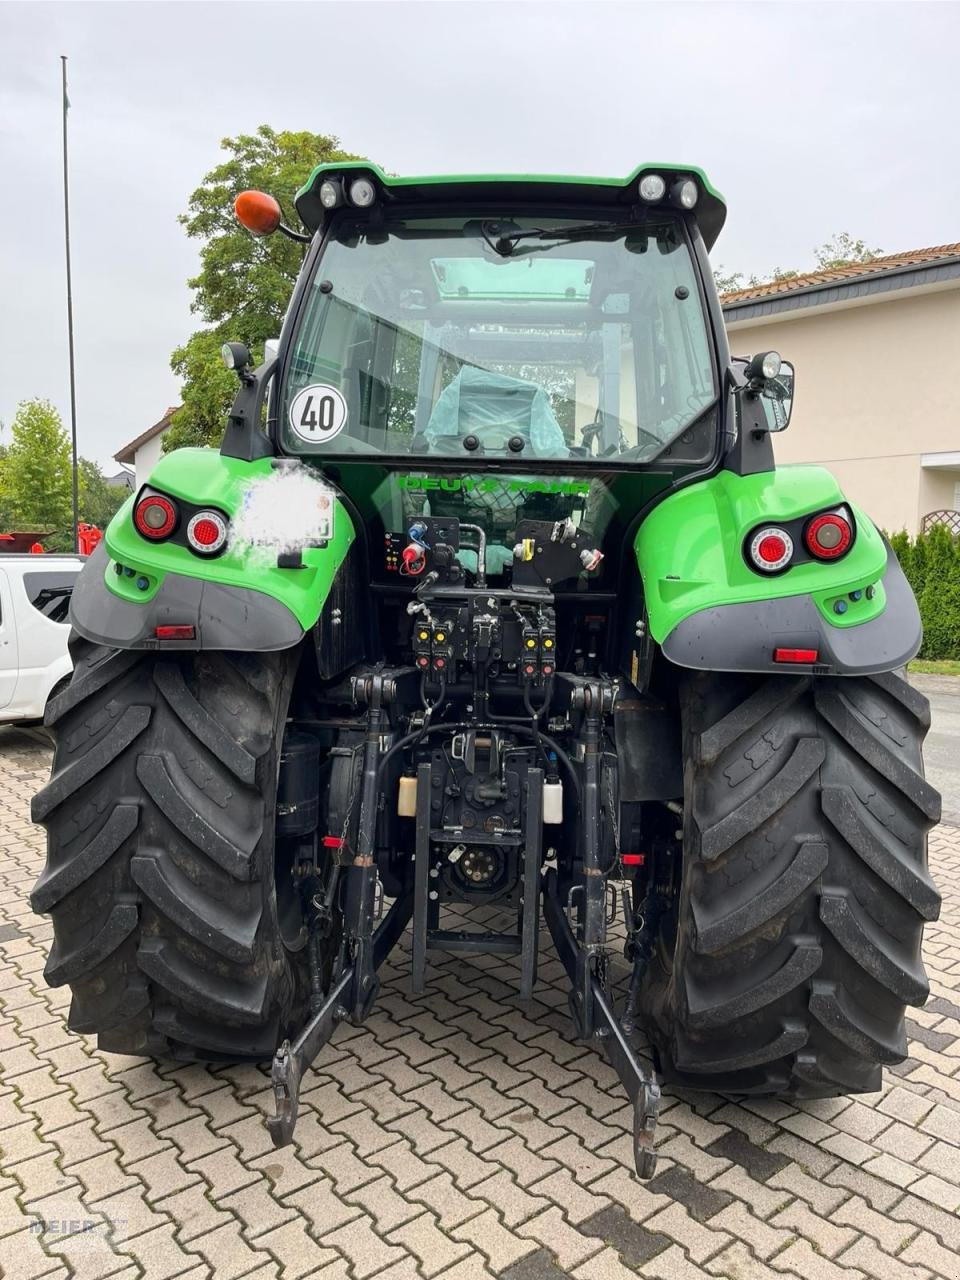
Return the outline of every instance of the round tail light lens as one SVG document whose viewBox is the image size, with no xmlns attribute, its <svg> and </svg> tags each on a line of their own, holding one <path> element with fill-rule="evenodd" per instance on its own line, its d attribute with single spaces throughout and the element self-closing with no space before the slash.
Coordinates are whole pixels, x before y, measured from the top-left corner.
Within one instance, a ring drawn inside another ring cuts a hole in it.
<svg viewBox="0 0 960 1280">
<path fill-rule="evenodd" d="M 156 541 L 165 538 L 171 534 L 176 527 L 178 515 L 177 509 L 172 501 L 160 495 L 150 494 L 139 501 L 134 510 L 134 524 L 140 534 L 148 539 Z"/>
<path fill-rule="evenodd" d="M 750 539 L 749 554 L 753 566 L 762 572 L 773 573 L 784 569 L 791 561 L 794 549 L 793 541 L 788 532 L 780 527 L 766 527 L 755 532 Z"/>
<path fill-rule="evenodd" d="M 218 553 L 224 546 L 227 536 L 227 524 L 223 517 L 217 512 L 205 510 L 199 512 L 192 517 L 187 526 L 187 541 L 194 552 L 201 555 L 212 555 Z"/>
<path fill-rule="evenodd" d="M 804 540 L 810 554 L 818 559 L 827 560 L 834 559 L 844 554 L 852 543 L 853 533 L 849 520 L 839 513 L 831 512 L 814 517 L 807 525 L 804 532 Z"/>
</svg>

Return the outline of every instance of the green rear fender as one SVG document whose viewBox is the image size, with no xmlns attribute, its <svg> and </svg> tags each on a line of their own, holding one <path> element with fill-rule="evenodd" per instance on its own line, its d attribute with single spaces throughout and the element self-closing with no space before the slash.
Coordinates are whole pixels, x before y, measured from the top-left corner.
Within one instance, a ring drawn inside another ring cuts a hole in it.
<svg viewBox="0 0 960 1280">
<path fill-rule="evenodd" d="M 784 670 L 773 661 L 775 648 L 816 649 L 816 668 L 848 674 L 893 669 L 915 654 L 922 636 L 916 604 L 887 543 L 867 516 L 845 498 L 832 474 L 815 466 L 789 466 L 748 477 L 725 471 L 679 491 L 660 503 L 642 524 L 635 539 L 635 551 L 643 585 L 650 634 L 671 660 L 688 667 L 730 670 Z M 744 556 L 744 540 L 757 526 L 795 521 L 843 503 L 853 512 L 857 532 L 852 549 L 836 563 L 802 562 L 777 575 L 763 575 L 750 568 Z"/>
<path fill-rule="evenodd" d="M 165 641 L 165 646 L 267 650 L 293 645 L 316 623 L 339 570 L 356 536 L 348 511 L 339 500 L 335 501 L 333 535 L 325 546 L 302 549 L 303 568 L 278 568 L 276 553 L 228 541 L 226 552 L 206 560 L 174 540 L 151 544 L 136 531 L 132 516 L 135 497 L 130 497 L 113 518 L 100 545 L 80 575 L 72 604 L 72 622 L 81 633 L 98 642 L 123 647 L 157 647 L 156 627 L 169 624 L 194 625 L 194 642 Z M 150 475 L 148 486 L 193 507 L 213 506 L 233 521 L 251 487 L 275 476 L 270 457 L 251 462 L 223 456 L 215 449 L 180 449 L 163 457 Z"/>
</svg>

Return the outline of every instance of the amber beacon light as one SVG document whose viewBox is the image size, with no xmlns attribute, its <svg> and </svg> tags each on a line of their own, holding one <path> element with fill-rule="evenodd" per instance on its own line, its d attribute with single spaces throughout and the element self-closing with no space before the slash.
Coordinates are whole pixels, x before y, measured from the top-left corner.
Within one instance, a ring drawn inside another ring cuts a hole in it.
<svg viewBox="0 0 960 1280">
<path fill-rule="evenodd" d="M 281 219 L 281 209 L 279 203 L 272 195 L 258 191 L 248 190 L 239 193 L 234 202 L 235 213 L 239 222 L 255 236 L 268 236 L 278 229 Z"/>
</svg>

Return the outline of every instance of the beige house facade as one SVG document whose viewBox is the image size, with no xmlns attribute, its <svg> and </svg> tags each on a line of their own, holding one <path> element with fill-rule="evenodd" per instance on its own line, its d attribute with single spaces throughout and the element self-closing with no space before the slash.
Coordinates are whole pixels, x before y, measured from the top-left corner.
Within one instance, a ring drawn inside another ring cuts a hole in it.
<svg viewBox="0 0 960 1280">
<path fill-rule="evenodd" d="M 789 430 L 774 438 L 778 463 L 817 463 L 833 471 L 846 494 L 888 532 L 904 529 L 913 534 L 933 522 L 960 522 L 960 244 L 896 255 L 727 294 L 722 298 L 732 354 L 747 356 L 773 348 L 796 366 L 796 396 Z"/>
<path fill-rule="evenodd" d="M 114 455 L 115 460 L 123 465 L 134 468 L 136 491 L 144 484 L 162 455 L 162 438 L 171 425 L 172 416 L 176 413 L 180 406 L 169 407 L 160 420 L 126 445 Z"/>
</svg>

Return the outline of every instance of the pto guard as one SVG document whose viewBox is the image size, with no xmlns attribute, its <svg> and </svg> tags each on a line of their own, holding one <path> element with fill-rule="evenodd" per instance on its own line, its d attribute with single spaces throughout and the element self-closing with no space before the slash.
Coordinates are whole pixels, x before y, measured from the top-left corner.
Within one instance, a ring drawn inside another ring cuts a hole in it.
<svg viewBox="0 0 960 1280">
<path fill-rule="evenodd" d="M 301 554 L 290 558 L 298 567 L 278 567 L 278 548 L 230 541 L 224 554 L 205 560 L 174 540 L 151 544 L 136 531 L 131 517 L 136 497 L 130 497 L 111 522 L 104 539 L 80 573 L 71 602 L 71 622 L 79 633 L 93 642 L 119 648 L 170 648 L 269 651 L 292 647 L 315 623 L 356 534 L 348 513 L 339 500 L 335 504 L 332 535 L 324 546 L 305 546 Z M 249 462 L 227 457 L 212 449 L 182 449 L 163 457 L 149 477 L 150 487 L 194 507 L 210 506 L 225 513 L 233 523 L 243 515 L 245 497 L 255 486 L 268 484 L 276 491 L 277 506 L 289 526 L 289 509 L 284 510 L 283 491 L 287 476 L 276 471 L 270 458 Z M 157 626 L 193 626 L 194 639 L 157 640 Z M 301 498 L 303 469 L 288 473 Z"/>
<path fill-rule="evenodd" d="M 650 634 L 670 661 L 688 668 L 729 671 L 864 674 L 892 670 L 905 664 L 919 649 L 923 634 L 916 602 L 893 552 L 869 519 L 844 497 L 831 473 L 819 467 L 795 466 L 749 476 L 723 471 L 664 500 L 643 522 L 635 540 L 635 550 L 643 583 Z M 843 503 L 853 512 L 857 532 L 852 549 L 836 563 L 811 561 L 795 565 L 780 575 L 765 577 L 748 567 L 743 553 L 744 537 L 758 525 L 796 520 Z M 816 664 L 784 664 L 773 661 L 776 648 L 814 649 L 818 655 Z"/>
</svg>

